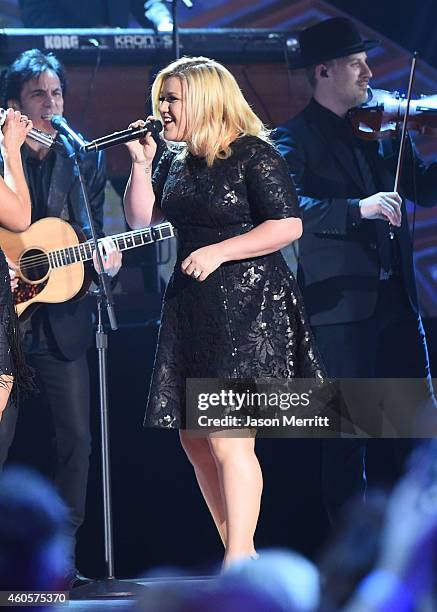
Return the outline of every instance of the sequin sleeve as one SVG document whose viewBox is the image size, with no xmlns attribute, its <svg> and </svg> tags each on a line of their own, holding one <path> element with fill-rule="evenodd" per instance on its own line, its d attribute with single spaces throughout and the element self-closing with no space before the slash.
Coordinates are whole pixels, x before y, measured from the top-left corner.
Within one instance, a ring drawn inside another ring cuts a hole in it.
<svg viewBox="0 0 437 612">
<path fill-rule="evenodd" d="M 25 361 L 21 343 L 19 325 L 12 297 L 8 265 L 3 252 L 0 248 L 0 387 L 7 385 L 5 377 L 13 377 L 14 383 L 12 391 L 12 395 L 15 402 L 18 402 L 18 392 L 29 392 L 35 389 L 32 370 L 28 366 Z"/>
<path fill-rule="evenodd" d="M 300 218 L 298 199 L 294 185 L 290 177 L 286 163 L 274 146 L 259 139 L 255 139 L 250 146 L 252 153 L 246 167 L 246 180 L 249 203 L 254 220 L 258 223 L 271 219 L 280 219 L 294 217 Z"/>
</svg>

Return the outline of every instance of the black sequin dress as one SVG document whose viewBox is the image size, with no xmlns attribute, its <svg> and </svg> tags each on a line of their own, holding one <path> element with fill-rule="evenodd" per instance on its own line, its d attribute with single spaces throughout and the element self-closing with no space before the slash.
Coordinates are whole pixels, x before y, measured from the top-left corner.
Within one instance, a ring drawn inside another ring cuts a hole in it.
<svg viewBox="0 0 437 612">
<path fill-rule="evenodd" d="M 26 365 L 21 348 L 20 335 L 18 325 L 18 319 L 15 309 L 11 289 L 9 270 L 3 251 L 0 248 L 0 376 L 6 375 L 14 377 L 13 395 L 16 399 L 18 389 L 29 391 L 33 389 L 32 373 L 30 368 Z M 1 377 L 0 379 L 0 385 L 2 384 Z"/>
<path fill-rule="evenodd" d="M 284 160 L 273 146 L 255 137 L 244 136 L 234 141 L 229 159 L 215 161 L 212 167 L 207 167 L 205 160 L 185 153 L 165 152 L 154 174 L 153 181 L 156 201 L 178 232 L 178 253 L 175 268 L 165 293 L 159 337 L 145 421 L 145 425 L 169 428 L 185 427 L 185 378 L 266 378 L 319 377 L 323 371 L 313 340 L 297 285 L 280 252 L 248 260 L 226 262 L 201 283 L 181 272 L 180 263 L 195 249 L 245 233 L 266 220 L 299 217 L 297 197 Z"/>
</svg>

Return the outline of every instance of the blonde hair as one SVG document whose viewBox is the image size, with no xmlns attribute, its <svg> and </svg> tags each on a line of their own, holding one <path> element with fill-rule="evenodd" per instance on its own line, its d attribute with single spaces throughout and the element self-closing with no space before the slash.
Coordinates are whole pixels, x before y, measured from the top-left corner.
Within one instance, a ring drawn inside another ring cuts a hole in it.
<svg viewBox="0 0 437 612">
<path fill-rule="evenodd" d="M 212 165 L 215 159 L 225 159 L 231 155 L 231 144 L 236 138 L 246 135 L 257 136 L 268 142 L 269 132 L 245 99 L 233 75 L 221 64 L 206 57 L 184 57 L 173 62 L 159 72 L 152 86 L 153 115 L 159 116 L 159 98 L 165 81 L 171 77 L 178 77 L 182 82 L 184 94 L 184 104 L 187 129 L 185 139 L 189 152 L 206 159 L 208 166 Z"/>
</svg>

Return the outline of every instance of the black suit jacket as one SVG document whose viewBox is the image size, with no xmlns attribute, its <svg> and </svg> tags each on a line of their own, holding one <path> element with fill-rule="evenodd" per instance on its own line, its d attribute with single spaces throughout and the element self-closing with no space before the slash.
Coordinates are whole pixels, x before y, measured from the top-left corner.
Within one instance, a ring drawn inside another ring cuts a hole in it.
<svg viewBox="0 0 437 612">
<path fill-rule="evenodd" d="M 375 227 L 376 221 L 359 220 L 358 201 L 369 196 L 349 149 L 326 128 L 326 113 L 312 100 L 303 112 L 276 129 L 274 135 L 277 145 L 287 162 L 299 196 L 300 207 L 303 214 L 304 232 L 299 244 L 299 256 L 298 277 L 312 325 L 317 325 L 357 321 L 370 317 L 375 309 L 380 268 L 378 257 Z M 417 202 L 424 206 L 433 206 L 437 200 L 437 163 L 427 166 L 417 157 L 413 144 L 409 141 L 404 164 L 402 194 L 413 200 L 417 190 Z M 377 191 L 393 191 L 397 150 L 391 141 L 367 142 L 368 152 L 372 157 L 377 175 Z M 403 279 L 412 307 L 417 311 L 417 297 L 413 265 L 412 248 L 404 202 L 402 208 L 402 226 L 394 230 L 400 254 Z"/>
<path fill-rule="evenodd" d="M 66 27 L 91 28 L 97 26 L 128 27 L 129 16 L 131 12 L 141 25 L 152 28 L 152 24 L 144 17 L 144 0 L 40 0 L 19 0 L 23 23 L 27 27 Z M 102 14 L 107 14 L 106 23 L 101 22 Z"/>
<path fill-rule="evenodd" d="M 51 178 L 47 207 L 47 216 L 65 218 L 80 227 L 87 237 L 91 237 L 88 219 L 76 169 L 71 155 L 72 150 L 67 140 L 63 136 L 59 136 L 64 144 L 65 152 L 56 152 Z M 40 307 L 45 308 L 54 337 L 61 353 L 68 360 L 74 360 L 85 353 L 91 345 L 93 338 L 92 312 L 93 303 L 87 298 L 57 304 L 48 304 Z M 106 174 L 103 153 L 95 154 L 90 153 L 83 156 L 81 166 L 90 201 L 94 223 L 99 237 L 103 237 L 103 210 L 105 194 Z M 22 152 L 23 165 L 26 178 L 28 178 L 28 154 L 24 146 Z"/>
</svg>

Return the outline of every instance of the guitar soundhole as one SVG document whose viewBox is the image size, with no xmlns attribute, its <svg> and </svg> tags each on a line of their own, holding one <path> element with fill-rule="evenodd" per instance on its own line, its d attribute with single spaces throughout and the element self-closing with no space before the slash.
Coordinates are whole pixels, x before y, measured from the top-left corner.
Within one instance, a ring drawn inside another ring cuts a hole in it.
<svg viewBox="0 0 437 612">
<path fill-rule="evenodd" d="M 48 255 L 41 250 L 37 249 L 30 249 L 24 253 L 20 259 L 19 265 L 22 276 L 23 275 L 24 279 L 30 282 L 38 282 L 46 277 L 50 269 L 50 267 Z"/>
</svg>

